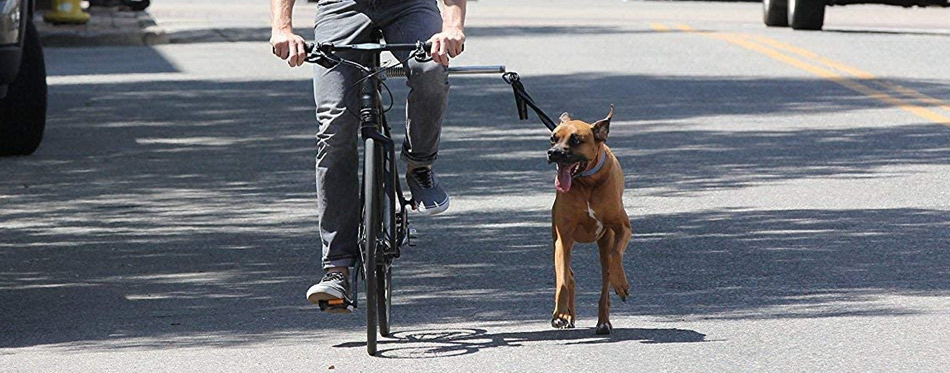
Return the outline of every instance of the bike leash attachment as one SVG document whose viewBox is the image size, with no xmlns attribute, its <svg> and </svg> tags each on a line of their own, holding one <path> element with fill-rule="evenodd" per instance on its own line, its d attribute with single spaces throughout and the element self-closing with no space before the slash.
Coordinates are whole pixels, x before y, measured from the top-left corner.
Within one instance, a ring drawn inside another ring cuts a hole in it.
<svg viewBox="0 0 950 373">
<path fill-rule="evenodd" d="M 515 72 L 507 72 L 502 76 L 506 83 L 512 86 L 520 120 L 524 120 L 528 119 L 528 115 L 527 108 L 529 107 L 535 112 L 539 119 L 548 129 L 552 131 L 556 128 L 556 124 L 543 112 L 526 91 L 520 80 L 520 76 Z"/>
</svg>

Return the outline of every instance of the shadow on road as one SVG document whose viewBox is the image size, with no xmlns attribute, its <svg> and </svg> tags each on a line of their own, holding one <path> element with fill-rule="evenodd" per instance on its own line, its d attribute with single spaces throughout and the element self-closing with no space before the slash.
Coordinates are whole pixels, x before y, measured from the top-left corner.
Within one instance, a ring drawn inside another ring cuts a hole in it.
<svg viewBox="0 0 950 373">
<path fill-rule="evenodd" d="M 148 73 L 170 73 L 179 72 L 178 68 L 162 54 L 150 47 L 129 47 L 124 47 L 70 48 L 51 48 L 46 51 L 46 61 L 58 60 L 67 61 L 71 63 L 47 63 L 47 73 L 49 77 L 64 76 L 137 74 Z M 115 53 L 120 49 L 124 53 Z"/>
<path fill-rule="evenodd" d="M 302 295 L 320 274 L 312 195 L 314 142 L 309 82 L 276 81 L 222 82 L 195 81 L 52 86 L 47 139 L 33 157 L 0 159 L 0 348 L 58 344 L 71 348 L 161 348 L 240 345 L 268 340 L 294 339 L 362 328 L 362 314 L 344 318 L 318 314 Z M 635 208 L 630 211 L 636 233 L 625 260 L 636 296 L 626 303 L 615 302 L 613 314 L 681 318 L 768 318 L 914 314 L 919 310 L 876 300 L 887 295 L 944 296 L 950 294 L 950 218 L 945 211 L 907 208 L 860 210 L 724 210 L 644 215 Z M 950 138 L 943 127 L 913 123 L 872 123 L 852 128 L 823 130 L 776 124 L 775 131 L 695 128 L 711 117 L 803 114 L 850 111 L 881 107 L 877 102 L 820 80 L 600 75 L 522 76 L 533 96 L 554 116 L 565 109 L 583 120 L 603 117 L 610 102 L 618 106 L 609 141 L 627 172 L 634 197 L 647 188 L 659 198 L 687 197 L 708 189 L 735 190 L 754 184 L 819 177 L 879 178 L 878 168 L 950 163 Z M 476 205 L 457 205 L 444 216 L 415 220 L 422 236 L 396 265 L 395 331 L 427 323 L 546 320 L 550 315 L 553 292 L 548 201 L 553 200 L 552 171 L 544 161 L 548 132 L 537 122 L 518 122 L 508 86 L 499 79 L 464 78 L 455 80 L 439 165 L 440 176 L 458 201 L 483 201 Z M 580 329 L 594 326 L 599 277 L 595 250 L 581 246 L 575 251 Z M 647 330 L 615 323 L 619 339 L 662 342 L 693 331 Z M 491 343 L 563 339 L 557 331 L 484 336 Z M 925 81 L 895 81 L 937 97 L 950 97 L 950 85 Z M 398 82 L 390 84 L 399 96 L 406 90 Z"/>
<path fill-rule="evenodd" d="M 412 359 L 450 357 L 476 353 L 486 349 L 505 347 L 520 347 L 538 344 L 565 345 L 583 345 L 638 341 L 642 343 L 683 343 L 706 342 L 705 335 L 691 330 L 675 329 L 617 329 L 609 336 L 594 335 L 590 330 L 550 330 L 521 332 L 492 333 L 485 329 L 472 328 L 464 329 L 416 330 L 394 333 L 391 339 L 383 338 L 378 342 L 379 346 L 378 356 L 388 358 L 408 358 Z M 365 341 L 338 344 L 333 347 L 344 348 L 366 347 Z"/>
<path fill-rule="evenodd" d="M 880 29 L 869 29 L 843 28 L 824 27 L 821 32 L 852 34 L 883 35 L 920 35 L 933 36 L 950 37 L 950 33 L 940 30 L 902 30 Z"/>
</svg>

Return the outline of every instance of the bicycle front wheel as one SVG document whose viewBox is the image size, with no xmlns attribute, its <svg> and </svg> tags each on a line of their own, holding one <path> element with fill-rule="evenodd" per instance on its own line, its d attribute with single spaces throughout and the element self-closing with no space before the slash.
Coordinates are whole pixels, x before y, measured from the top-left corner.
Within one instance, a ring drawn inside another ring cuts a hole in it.
<svg viewBox="0 0 950 373">
<path fill-rule="evenodd" d="M 382 265 L 377 267 L 378 269 L 376 276 L 377 282 L 377 292 L 378 312 L 377 312 L 380 336 L 390 337 L 392 289 L 392 265 Z"/>
<path fill-rule="evenodd" d="M 367 343 L 367 351 L 369 355 L 375 356 L 377 349 L 377 313 L 378 309 L 377 290 L 377 268 L 376 261 L 377 235 L 379 228 L 379 184 L 381 180 L 378 173 L 381 169 L 378 162 L 377 147 L 373 139 L 369 138 L 365 140 L 364 155 L 363 190 L 364 199 L 363 214 L 363 260 L 366 289 Z"/>
</svg>

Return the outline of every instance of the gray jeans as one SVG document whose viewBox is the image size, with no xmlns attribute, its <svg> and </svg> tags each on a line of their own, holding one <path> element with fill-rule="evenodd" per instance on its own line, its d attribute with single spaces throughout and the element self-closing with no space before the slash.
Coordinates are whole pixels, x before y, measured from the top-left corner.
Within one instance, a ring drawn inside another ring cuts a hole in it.
<svg viewBox="0 0 950 373">
<path fill-rule="evenodd" d="M 341 65 L 328 70 L 314 63 L 314 93 L 319 130 L 317 137 L 316 178 L 317 211 L 322 249 L 323 268 L 351 266 L 359 256 L 358 230 L 361 213 L 358 174 L 358 119 L 353 113 L 359 113 L 359 80 L 363 75 L 353 67 Z M 424 41 L 441 31 L 442 19 L 435 0 L 320 0 L 314 28 L 316 41 L 342 44 L 376 42 L 371 39 L 373 28 L 381 29 L 387 43 L 414 43 L 419 40 Z M 410 89 L 407 104 L 406 139 L 403 144 L 402 157 L 411 167 L 431 165 L 436 158 L 449 87 L 446 69 L 436 62 L 421 63 L 410 58 L 407 84 Z M 339 53 L 341 57 L 356 60 L 358 55 Z M 402 61 L 408 52 L 395 55 Z M 365 64 L 372 60 L 360 61 Z"/>
</svg>

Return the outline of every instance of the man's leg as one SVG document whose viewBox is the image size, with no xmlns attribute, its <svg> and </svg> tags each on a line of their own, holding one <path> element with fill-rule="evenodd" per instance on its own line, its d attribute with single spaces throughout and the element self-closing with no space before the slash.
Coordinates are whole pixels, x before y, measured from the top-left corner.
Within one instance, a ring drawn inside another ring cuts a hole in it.
<svg viewBox="0 0 950 373">
<path fill-rule="evenodd" d="M 350 89 L 361 77 L 360 72 L 352 67 L 341 65 L 330 69 L 314 64 L 314 97 L 316 105 L 316 117 L 319 127 L 317 136 L 316 181 L 317 211 L 322 247 L 322 264 L 327 273 L 322 281 L 308 290 L 307 297 L 310 302 L 347 297 L 349 288 L 347 268 L 353 266 L 359 255 L 358 234 L 360 215 L 358 168 L 358 119 L 351 113 L 359 110 L 358 96 L 359 89 Z M 364 3 L 351 0 L 320 5 L 315 25 L 315 40 L 343 44 L 369 41 L 371 26 L 370 18 L 363 13 Z M 354 60 L 357 56 L 339 54 L 343 57 Z"/>
<path fill-rule="evenodd" d="M 406 136 L 403 144 L 402 157 L 408 164 L 407 182 L 421 210 L 430 214 L 439 213 L 448 208 L 449 199 L 431 168 L 437 156 L 442 124 L 447 104 L 449 87 L 447 70 L 441 65 L 433 61 L 419 62 L 411 58 L 407 63 L 409 73 L 407 84 L 410 89 L 407 101 L 407 109 Z M 413 43 L 417 41 L 425 41 L 435 34 L 441 31 L 442 25 L 441 15 L 434 0 L 389 1 L 386 9 L 380 13 L 379 24 L 384 24 L 383 31 L 386 41 L 390 43 Z M 407 51 L 395 55 L 401 60 L 407 57 Z"/>
</svg>

